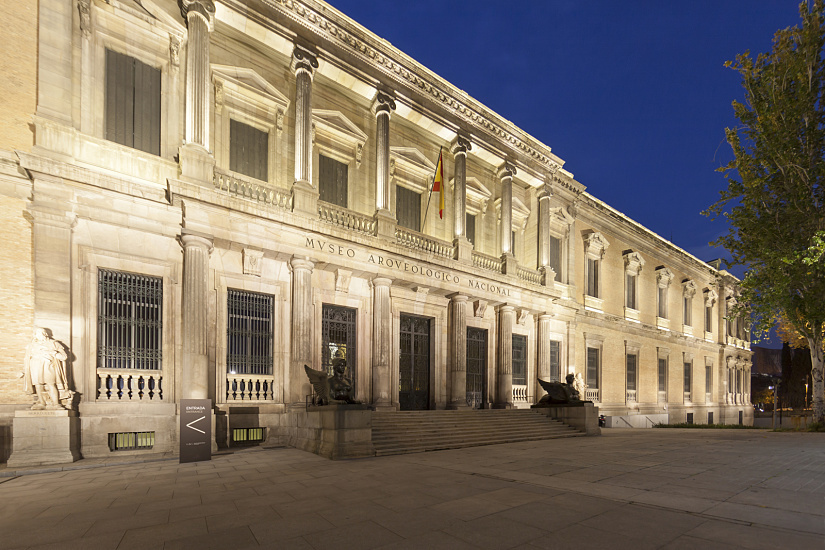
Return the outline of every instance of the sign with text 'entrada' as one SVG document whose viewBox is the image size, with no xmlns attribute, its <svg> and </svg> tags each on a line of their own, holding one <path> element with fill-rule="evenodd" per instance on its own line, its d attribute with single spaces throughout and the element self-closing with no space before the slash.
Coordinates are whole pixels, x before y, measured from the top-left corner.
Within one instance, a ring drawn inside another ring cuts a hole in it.
<svg viewBox="0 0 825 550">
<path fill-rule="evenodd" d="M 182 399 L 180 403 L 180 463 L 203 461 L 211 460 L 211 451 L 212 429 L 211 423 L 212 415 L 212 402 L 208 399 Z"/>
</svg>

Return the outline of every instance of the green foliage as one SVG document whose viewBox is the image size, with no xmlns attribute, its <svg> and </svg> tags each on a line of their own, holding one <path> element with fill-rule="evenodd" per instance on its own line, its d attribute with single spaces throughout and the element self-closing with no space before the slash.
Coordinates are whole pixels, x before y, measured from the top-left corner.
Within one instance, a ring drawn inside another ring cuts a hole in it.
<svg viewBox="0 0 825 550">
<path fill-rule="evenodd" d="M 653 428 L 678 428 L 701 429 L 767 429 L 753 426 L 734 424 L 697 424 L 681 423 L 669 424 L 659 423 L 653 425 Z"/>
<path fill-rule="evenodd" d="M 750 314 L 755 340 L 770 329 L 777 318 L 784 317 L 792 328 L 809 341 L 814 365 L 815 417 L 824 416 L 822 348 L 825 319 L 825 205 L 825 64 L 822 57 L 825 46 L 825 0 L 814 0 L 809 8 L 805 2 L 799 5 L 802 26 L 779 30 L 774 37 L 772 51 L 752 57 L 748 51 L 727 64 L 740 74 L 745 92 L 745 102 L 733 101 L 733 109 L 741 125 L 726 129 L 726 137 L 734 153 L 734 160 L 718 170 L 725 173 L 728 188 L 720 192 L 721 198 L 704 213 L 715 218 L 721 216 L 728 221 L 729 231 L 712 244 L 725 246 L 733 258 L 727 265 L 742 265 L 747 268 L 733 315 Z"/>
</svg>

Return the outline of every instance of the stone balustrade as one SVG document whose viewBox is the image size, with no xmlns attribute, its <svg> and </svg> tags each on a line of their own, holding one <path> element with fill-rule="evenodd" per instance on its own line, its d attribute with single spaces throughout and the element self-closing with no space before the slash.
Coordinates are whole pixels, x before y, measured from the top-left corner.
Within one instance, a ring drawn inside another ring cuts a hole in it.
<svg viewBox="0 0 825 550">
<path fill-rule="evenodd" d="M 637 391 L 635 390 L 626 390 L 626 402 L 629 403 L 636 403 L 637 401 Z"/>
<path fill-rule="evenodd" d="M 540 285 L 544 283 L 542 281 L 543 277 L 541 272 L 527 268 L 519 266 L 517 270 L 517 277 L 522 280 L 535 284 Z"/>
<path fill-rule="evenodd" d="M 585 401 L 600 402 L 600 390 L 597 388 L 587 388 L 585 391 Z"/>
<path fill-rule="evenodd" d="M 371 236 L 375 235 L 376 225 L 375 219 L 371 216 L 367 216 L 333 204 L 321 201 L 318 201 L 318 210 L 319 218 L 324 222 L 339 226 L 346 229 Z"/>
<path fill-rule="evenodd" d="M 288 191 L 274 189 L 244 179 L 216 168 L 213 181 L 215 188 L 229 194 L 239 196 L 274 206 L 279 209 L 292 210 L 292 194 Z"/>
<path fill-rule="evenodd" d="M 160 402 L 164 400 L 163 389 L 163 372 L 159 370 L 146 371 L 105 369 L 98 368 L 97 373 L 97 401 L 126 402 Z"/>
<path fill-rule="evenodd" d="M 523 406 L 528 404 L 528 394 L 527 385 L 518 385 L 514 384 L 512 387 L 512 391 L 513 403 L 515 407 Z"/>
<path fill-rule="evenodd" d="M 251 401 L 274 401 L 274 377 L 271 375 L 228 375 L 226 381 L 226 402 Z"/>
<path fill-rule="evenodd" d="M 502 270 L 502 261 L 498 258 L 477 252 L 472 252 L 472 259 L 474 267 L 496 272 L 501 274 Z"/>
<path fill-rule="evenodd" d="M 425 235 L 421 233 L 404 228 L 396 227 L 396 241 L 399 245 L 429 253 L 446 258 L 452 258 L 454 254 L 454 246 L 450 243 L 431 237 Z"/>
</svg>

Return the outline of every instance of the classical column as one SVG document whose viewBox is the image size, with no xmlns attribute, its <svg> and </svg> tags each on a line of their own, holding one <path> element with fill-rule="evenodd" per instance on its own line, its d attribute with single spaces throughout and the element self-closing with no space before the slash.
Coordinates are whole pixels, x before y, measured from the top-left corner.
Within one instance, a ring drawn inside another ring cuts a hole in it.
<svg viewBox="0 0 825 550">
<path fill-rule="evenodd" d="M 453 195 L 455 259 L 464 262 L 471 263 L 473 246 L 466 236 L 466 162 L 467 152 L 472 148 L 469 139 L 459 135 L 453 141 L 450 148 L 451 152 L 454 156 L 454 189 Z"/>
<path fill-rule="evenodd" d="M 544 275 L 545 286 L 552 286 L 555 280 L 556 274 L 550 265 L 550 200 L 553 194 L 551 185 L 546 183 L 540 189 L 538 193 L 539 212 L 538 223 L 538 265 L 539 269 Z"/>
<path fill-rule="evenodd" d="M 211 187 L 215 162 L 210 150 L 211 101 L 210 96 L 210 59 L 209 52 L 210 34 L 214 26 L 215 4 L 210 0 L 179 0 L 179 5 L 188 30 L 187 52 L 186 57 L 185 122 L 184 143 L 179 152 L 182 178 Z"/>
<path fill-rule="evenodd" d="M 513 408 L 512 385 L 512 331 L 515 319 L 515 307 L 505 304 L 498 307 L 498 347 L 497 370 L 497 388 L 495 408 Z"/>
<path fill-rule="evenodd" d="M 391 389 L 390 360 L 392 345 L 392 316 L 390 298 L 390 287 L 392 282 L 389 278 L 377 277 L 372 280 L 373 292 L 373 327 L 372 358 L 372 404 L 378 409 L 392 409 Z"/>
<path fill-rule="evenodd" d="M 500 236 L 501 255 L 505 274 L 516 275 L 516 271 L 517 267 L 513 253 L 512 246 L 512 179 L 516 172 L 516 168 L 507 161 L 497 170 L 497 175 L 500 179 L 501 183 L 501 213 Z"/>
<path fill-rule="evenodd" d="M 538 378 L 547 381 L 553 380 L 551 369 L 550 338 L 550 325 L 553 314 L 545 313 L 538 316 L 538 338 L 537 342 L 538 354 L 538 364 L 537 368 L 538 372 Z M 558 375 L 561 379 L 561 374 L 559 371 Z"/>
<path fill-rule="evenodd" d="M 314 264 L 308 257 L 293 256 L 290 263 L 292 274 L 292 300 L 290 382 L 289 386 L 290 391 L 286 401 L 297 404 L 304 404 L 305 396 L 310 394 L 310 385 L 303 365 L 308 365 L 313 369 L 312 358 L 312 330 L 314 314 L 312 300 L 312 286 L 311 281 Z"/>
<path fill-rule="evenodd" d="M 396 216 L 391 212 L 390 201 L 391 194 L 389 172 L 390 151 L 389 146 L 390 121 L 391 113 L 396 107 L 394 99 L 386 93 L 379 90 L 371 108 L 376 116 L 376 210 L 377 232 L 378 236 L 395 241 Z"/>
<path fill-rule="evenodd" d="M 466 354 L 467 348 L 466 337 L 467 331 L 466 318 L 467 296 L 459 294 L 453 294 L 449 305 L 448 318 L 448 360 L 451 381 L 448 409 L 468 409 L 466 390 Z"/>
<path fill-rule="evenodd" d="M 182 399 L 209 399 L 208 336 L 208 311 L 209 295 L 208 274 L 209 258 L 212 248 L 212 242 L 209 237 L 192 233 L 183 233 L 180 238 L 183 249 L 183 290 L 181 323 L 183 350 L 181 393 Z"/>
<path fill-rule="evenodd" d="M 318 67 L 317 57 L 313 53 L 299 45 L 295 45 L 293 52 L 291 67 L 296 76 L 295 117 L 295 178 L 293 186 L 293 210 L 312 216 L 317 216 L 317 209 L 318 191 L 313 187 L 311 173 L 313 152 L 312 147 L 312 84 L 314 69 Z"/>
</svg>

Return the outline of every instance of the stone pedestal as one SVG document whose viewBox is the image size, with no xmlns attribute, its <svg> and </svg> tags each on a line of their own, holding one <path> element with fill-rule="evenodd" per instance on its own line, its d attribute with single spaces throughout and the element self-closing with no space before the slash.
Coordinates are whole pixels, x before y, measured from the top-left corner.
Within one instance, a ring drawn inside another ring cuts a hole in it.
<svg viewBox="0 0 825 550">
<path fill-rule="evenodd" d="M 290 445 L 301 450 L 308 451 L 332 460 L 375 456 L 375 452 L 372 442 L 372 412 L 367 405 L 325 405 L 327 406 L 310 407 L 307 411 L 296 410 L 296 435 L 290 438 Z"/>
<path fill-rule="evenodd" d="M 318 203 L 319 193 L 309 182 L 296 181 L 293 186 L 292 190 L 293 196 L 293 211 L 310 217 L 317 218 L 318 214 Z"/>
<path fill-rule="evenodd" d="M 473 245 L 466 237 L 462 236 L 454 239 L 455 259 L 461 263 L 472 264 L 472 259 Z"/>
<path fill-rule="evenodd" d="M 501 256 L 502 270 L 503 274 L 517 277 L 518 265 L 517 261 L 514 255 L 509 253 L 506 253 Z"/>
<path fill-rule="evenodd" d="M 584 433 L 589 436 L 600 435 L 601 431 L 599 425 L 599 408 L 594 406 L 592 402 L 586 401 L 577 403 L 563 404 L 553 404 L 549 405 L 541 404 L 533 405 L 531 408 L 538 410 L 542 412 L 549 417 L 562 422 Z"/>
<path fill-rule="evenodd" d="M 376 228 L 376 235 L 383 239 L 394 242 L 396 237 L 395 234 L 397 222 L 396 217 L 388 210 L 380 209 L 375 212 Z"/>
<path fill-rule="evenodd" d="M 204 147 L 194 144 L 185 144 L 179 148 L 179 158 L 181 173 L 181 179 L 189 183 L 207 187 L 212 187 L 214 178 L 215 158 Z"/>
<path fill-rule="evenodd" d="M 71 463 L 80 459 L 80 423 L 77 411 L 63 409 L 57 410 L 17 410 L 13 422 L 13 450 L 7 464 L 9 468 Z"/>
</svg>

